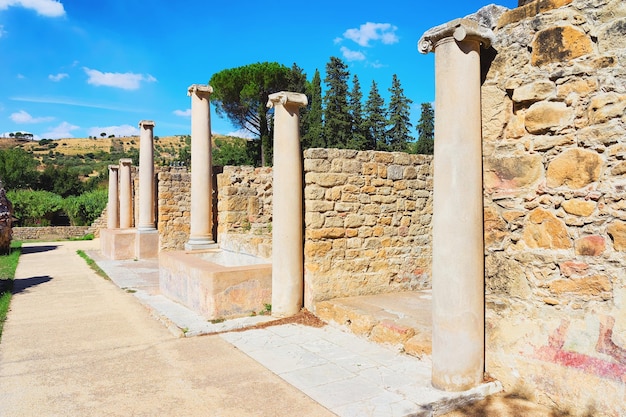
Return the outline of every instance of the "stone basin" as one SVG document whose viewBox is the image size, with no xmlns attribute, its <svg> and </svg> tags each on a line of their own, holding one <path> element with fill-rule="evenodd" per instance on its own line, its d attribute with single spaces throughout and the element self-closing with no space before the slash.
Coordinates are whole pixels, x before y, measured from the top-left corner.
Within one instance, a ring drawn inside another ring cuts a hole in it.
<svg viewBox="0 0 626 417">
<path fill-rule="evenodd" d="M 159 286 L 162 294 L 186 306 L 210 320 L 225 319 L 246 316 L 263 311 L 266 305 L 271 303 L 272 265 L 268 260 L 251 256 L 218 249 L 203 251 L 182 251 L 160 252 L 159 257 Z"/>
</svg>

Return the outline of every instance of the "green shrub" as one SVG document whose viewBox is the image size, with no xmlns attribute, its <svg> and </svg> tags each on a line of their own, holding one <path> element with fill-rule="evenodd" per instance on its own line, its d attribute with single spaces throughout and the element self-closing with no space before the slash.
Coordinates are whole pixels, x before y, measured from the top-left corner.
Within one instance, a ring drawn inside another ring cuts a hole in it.
<svg viewBox="0 0 626 417">
<path fill-rule="evenodd" d="M 82 226 L 89 225 L 100 216 L 106 206 L 107 202 L 108 193 L 106 189 L 97 189 L 95 190 L 86 192 L 78 196 L 71 196 L 65 199 L 63 206 L 67 214 L 70 219 L 70 223 L 75 226 Z"/>
<path fill-rule="evenodd" d="M 20 226 L 49 226 L 52 222 L 53 218 L 62 211 L 63 205 L 63 198 L 56 194 L 46 191 L 22 190 L 11 190 L 7 192 L 8 199 L 13 203 L 14 215 Z"/>
</svg>

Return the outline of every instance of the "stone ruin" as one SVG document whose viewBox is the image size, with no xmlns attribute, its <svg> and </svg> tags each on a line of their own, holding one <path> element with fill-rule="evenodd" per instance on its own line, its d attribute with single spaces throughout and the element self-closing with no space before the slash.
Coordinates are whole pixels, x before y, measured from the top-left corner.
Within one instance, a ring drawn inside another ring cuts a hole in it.
<svg viewBox="0 0 626 417">
<path fill-rule="evenodd" d="M 428 30 L 420 46 L 424 52 L 435 52 L 437 94 L 435 159 L 396 153 L 311 149 L 304 153 L 302 280 L 302 299 L 287 296 L 286 311 L 303 305 L 313 312 L 321 301 L 342 297 L 433 288 L 434 309 L 433 382 L 444 389 L 460 389 L 482 377 L 483 370 L 503 383 L 506 390 L 523 389 L 542 402 L 577 409 L 595 409 L 598 415 L 615 416 L 626 415 L 626 189 L 626 4 L 623 0 L 524 0 L 516 10 L 490 6 L 490 10 Z M 185 245 L 213 245 L 270 260 L 275 251 L 272 170 L 228 167 L 217 177 L 216 202 L 189 228 L 190 192 L 180 194 L 187 177 L 179 167 L 159 173 L 156 193 L 161 255 Z M 455 387 L 455 375 L 471 375 Z M 452 362 L 450 346 L 462 348 Z M 217 217 L 217 237 L 208 224 Z M 205 189 L 202 204 L 211 200 Z M 438 74 L 442 66 L 453 70 Z"/>
</svg>

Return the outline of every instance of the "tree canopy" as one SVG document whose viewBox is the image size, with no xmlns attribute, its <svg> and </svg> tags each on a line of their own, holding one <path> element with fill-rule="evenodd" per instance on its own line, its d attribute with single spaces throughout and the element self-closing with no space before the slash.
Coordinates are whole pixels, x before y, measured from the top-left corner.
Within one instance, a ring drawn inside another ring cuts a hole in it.
<svg viewBox="0 0 626 417">
<path fill-rule="evenodd" d="M 281 64 L 274 62 L 262 62 L 223 70 L 213 75 L 208 83 L 215 89 L 211 98 L 218 114 L 226 116 L 234 125 L 251 133 L 259 139 L 261 160 L 261 165 L 266 165 L 266 161 L 271 160 L 271 151 L 270 124 L 266 105 L 270 94 L 285 90 L 291 85 L 299 81 L 299 76 L 293 74 L 291 69 Z"/>
</svg>

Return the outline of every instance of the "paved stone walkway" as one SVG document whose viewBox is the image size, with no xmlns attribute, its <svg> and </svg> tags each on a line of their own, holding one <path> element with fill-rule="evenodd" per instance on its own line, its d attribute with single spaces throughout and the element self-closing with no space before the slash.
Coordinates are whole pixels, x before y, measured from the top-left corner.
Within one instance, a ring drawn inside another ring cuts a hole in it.
<svg viewBox="0 0 626 417">
<path fill-rule="evenodd" d="M 332 413 L 218 336 L 178 338 L 151 316 L 149 311 L 131 294 L 96 275 L 76 253 L 76 249 L 98 249 L 99 242 L 69 242 L 26 244 L 17 269 L 14 295 L 0 345 L 0 416 L 12 417 L 31 416 L 221 416 L 332 416 Z"/>
<path fill-rule="evenodd" d="M 436 416 L 469 400 L 500 389 L 499 384 L 491 383 L 462 394 L 447 394 L 430 387 L 430 364 L 331 327 L 315 328 L 292 324 L 202 337 L 181 337 L 227 330 L 253 324 L 268 317 L 246 318 L 215 324 L 160 295 L 158 291 L 158 265 L 156 261 L 108 261 L 98 256 L 98 240 L 90 242 L 39 243 L 25 245 L 16 275 L 16 290 L 0 348 L 0 416 L 154 416 L 375 416 Z M 109 282 L 93 273 L 76 253 L 77 248 L 88 250 L 114 282 Z"/>
</svg>

